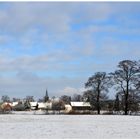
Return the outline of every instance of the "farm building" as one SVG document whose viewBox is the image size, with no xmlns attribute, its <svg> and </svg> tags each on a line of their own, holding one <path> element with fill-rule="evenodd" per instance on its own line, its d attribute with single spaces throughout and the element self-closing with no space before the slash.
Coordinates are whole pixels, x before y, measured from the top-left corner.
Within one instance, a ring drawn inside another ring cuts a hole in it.
<svg viewBox="0 0 140 140">
<path fill-rule="evenodd" d="M 91 110 L 91 106 L 89 102 L 70 102 L 70 104 L 72 108 L 72 110 Z"/>
<path fill-rule="evenodd" d="M 17 102 L 12 102 L 11 105 L 13 107 L 17 105 L 19 103 Z"/>
<path fill-rule="evenodd" d="M 46 103 L 42 102 L 30 102 L 30 105 L 32 110 L 39 109 L 43 110 L 47 109 L 51 109 L 52 107 L 52 102 L 44 102 Z"/>
<path fill-rule="evenodd" d="M 70 102 L 70 104 L 66 104 L 65 107 L 65 113 L 70 113 L 75 112 L 80 113 L 89 112 L 91 110 L 91 106 L 89 102 Z"/>
<path fill-rule="evenodd" d="M 31 109 L 34 110 L 37 108 L 38 102 L 30 102 Z"/>
<path fill-rule="evenodd" d="M 43 109 L 41 110 L 47 109 L 51 109 L 52 107 L 52 102 L 47 102 L 43 103 L 45 102 L 42 102 L 38 103 L 38 109 Z"/>
</svg>

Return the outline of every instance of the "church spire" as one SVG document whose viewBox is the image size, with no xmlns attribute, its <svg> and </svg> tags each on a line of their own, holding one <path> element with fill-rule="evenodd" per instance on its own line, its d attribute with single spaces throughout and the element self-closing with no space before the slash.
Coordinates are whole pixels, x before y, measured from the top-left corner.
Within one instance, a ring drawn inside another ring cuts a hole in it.
<svg viewBox="0 0 140 140">
<path fill-rule="evenodd" d="M 47 102 L 49 99 L 48 92 L 46 88 L 46 93 L 44 98 L 44 102 Z"/>
</svg>

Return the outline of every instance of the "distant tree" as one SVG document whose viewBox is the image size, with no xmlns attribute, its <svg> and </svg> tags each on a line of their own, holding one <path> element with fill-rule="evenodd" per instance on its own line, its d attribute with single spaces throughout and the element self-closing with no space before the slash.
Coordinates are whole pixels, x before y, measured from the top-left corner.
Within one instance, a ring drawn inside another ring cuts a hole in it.
<svg viewBox="0 0 140 140">
<path fill-rule="evenodd" d="M 114 100 L 109 99 L 105 101 L 103 101 L 104 106 L 103 106 L 105 110 L 109 111 L 111 114 L 113 112 L 114 104 Z"/>
<path fill-rule="evenodd" d="M 44 98 L 44 102 L 47 102 L 49 100 L 48 91 L 46 89 L 46 93 Z"/>
<path fill-rule="evenodd" d="M 29 110 L 27 109 L 31 109 L 31 106 L 29 100 L 26 100 L 24 103 L 24 109 Z"/>
<path fill-rule="evenodd" d="M 87 102 L 91 102 L 91 100 L 94 100 L 94 95 L 93 90 L 86 90 L 88 91 L 84 91 L 83 96 L 83 100 Z"/>
<path fill-rule="evenodd" d="M 88 88 L 90 88 L 91 92 L 92 90 L 91 94 L 93 94 L 93 98 L 95 95 L 95 104 L 96 104 L 95 106 L 97 110 L 98 114 L 100 114 L 101 106 L 101 100 L 103 100 L 107 98 L 106 93 L 108 92 L 109 86 L 110 88 L 112 84 L 111 79 L 111 77 L 109 76 L 104 72 L 98 72 L 96 73 L 91 77 L 88 79 L 87 83 L 85 83 L 85 87 Z"/>
<path fill-rule="evenodd" d="M 114 108 L 112 108 L 116 111 L 120 111 L 120 103 L 119 94 L 117 92 L 116 97 L 116 98 L 114 102 Z"/>
<path fill-rule="evenodd" d="M 55 100 L 57 98 L 54 96 L 53 95 L 52 100 Z"/>
<path fill-rule="evenodd" d="M 1 98 L 2 102 L 10 102 L 10 97 L 7 95 L 3 95 Z"/>
<path fill-rule="evenodd" d="M 21 103 L 23 102 L 20 102 L 12 108 L 14 109 L 12 110 L 17 111 L 24 111 L 26 109 L 24 104 Z"/>
<path fill-rule="evenodd" d="M 140 74 L 138 74 L 137 77 L 138 80 L 135 80 L 135 85 L 136 91 L 140 93 Z M 138 61 L 137 62 L 137 66 L 140 71 L 140 60 Z"/>
<path fill-rule="evenodd" d="M 28 102 L 34 102 L 35 101 L 33 96 L 26 96 L 25 100 Z"/>
<path fill-rule="evenodd" d="M 82 95 L 76 94 L 75 93 L 72 97 L 72 101 L 82 101 L 83 99 Z"/>
<path fill-rule="evenodd" d="M 135 90 L 130 90 L 129 93 L 128 98 L 128 102 L 127 100 L 128 104 L 128 111 L 135 112 L 139 111 L 140 109 L 139 102 L 140 104 L 140 94 L 139 96 L 140 93 L 139 92 L 135 92 Z M 125 110 L 125 96 L 123 92 L 121 92 L 123 91 L 119 92 L 120 106 L 120 110 Z"/>
<path fill-rule="evenodd" d="M 130 90 L 134 89 L 135 86 L 137 86 L 136 83 L 139 83 L 140 79 L 140 68 L 137 61 L 125 60 L 119 62 L 118 67 L 119 69 L 114 72 L 115 73 L 110 73 L 110 74 L 113 78 L 114 79 L 114 83 L 117 84 L 117 91 L 122 91 L 124 102 L 124 110 L 126 116 L 128 113 L 129 100 Z"/>
<path fill-rule="evenodd" d="M 63 95 L 60 97 L 60 100 L 64 102 L 66 104 L 70 104 L 71 98 L 71 96 Z"/>
<path fill-rule="evenodd" d="M 88 90 L 84 92 L 83 95 L 83 100 L 86 102 L 90 102 L 90 106 L 91 105 L 93 110 L 96 110 L 97 109 L 96 104 L 96 97 L 97 99 L 95 92 L 92 90 Z"/>
<path fill-rule="evenodd" d="M 64 102 L 60 100 L 58 101 L 53 101 L 52 104 L 52 110 L 55 111 L 59 111 L 59 113 L 61 109 L 62 111 L 65 107 L 64 106 Z"/>
<path fill-rule="evenodd" d="M 130 90 L 128 97 L 128 110 L 133 111 L 131 112 L 135 112 L 139 111 L 140 95 L 140 93 L 139 92 L 135 92 L 135 90 Z"/>
<path fill-rule="evenodd" d="M 19 102 L 20 100 L 20 98 L 13 98 L 12 101 L 15 102 Z"/>
<path fill-rule="evenodd" d="M 38 99 L 38 102 L 44 102 L 44 99 L 40 99 L 42 98 Z"/>
</svg>

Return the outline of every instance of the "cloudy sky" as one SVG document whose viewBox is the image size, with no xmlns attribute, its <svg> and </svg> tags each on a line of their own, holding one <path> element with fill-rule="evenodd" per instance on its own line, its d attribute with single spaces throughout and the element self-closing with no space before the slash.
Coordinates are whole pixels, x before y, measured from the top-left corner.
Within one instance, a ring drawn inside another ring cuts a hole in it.
<svg viewBox="0 0 140 140">
<path fill-rule="evenodd" d="M 84 89 L 84 84 L 88 79 L 88 77 L 99 71 L 103 71 L 110 72 L 115 70 L 119 60 L 127 59 L 138 60 L 140 55 L 140 2 L 130 3 L 98 2 L 100 3 L 94 2 L 41 2 L 43 3 L 35 2 L 24 2 L 26 3 L 18 2 L 0 2 L 0 96 L 7 94 L 11 97 L 24 97 L 27 95 L 32 95 L 37 98 L 44 96 L 47 87 L 50 96 L 59 96 L 63 94 L 69 95 L 76 93 L 81 93 Z"/>
</svg>

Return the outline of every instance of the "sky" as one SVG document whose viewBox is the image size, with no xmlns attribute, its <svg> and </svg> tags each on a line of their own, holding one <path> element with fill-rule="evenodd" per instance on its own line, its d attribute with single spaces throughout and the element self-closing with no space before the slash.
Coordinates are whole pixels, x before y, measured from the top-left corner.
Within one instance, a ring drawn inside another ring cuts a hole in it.
<svg viewBox="0 0 140 140">
<path fill-rule="evenodd" d="M 95 72 L 113 72 L 117 67 L 119 61 L 128 59 L 133 60 L 140 60 L 140 2 L 0 2 L 0 96 L 5 95 L 22 98 L 31 95 L 37 98 L 41 98 L 44 96 L 47 88 L 50 97 L 55 96 L 80 94 L 85 90 L 84 85 L 90 76 L 94 75 Z M 111 92 L 108 96 L 113 97 L 115 93 Z"/>
</svg>

